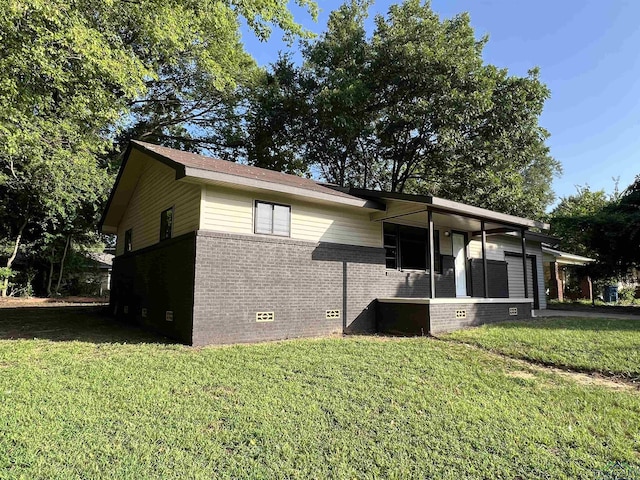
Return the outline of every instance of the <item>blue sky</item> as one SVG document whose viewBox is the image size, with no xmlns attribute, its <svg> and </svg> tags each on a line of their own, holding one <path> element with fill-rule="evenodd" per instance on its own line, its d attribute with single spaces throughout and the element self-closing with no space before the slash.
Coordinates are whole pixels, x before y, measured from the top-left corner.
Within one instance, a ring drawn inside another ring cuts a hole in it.
<svg viewBox="0 0 640 480">
<path fill-rule="evenodd" d="M 432 7 L 444 19 L 464 11 L 469 12 L 477 37 L 489 34 L 489 41 L 484 51 L 485 62 L 508 68 L 512 74 L 523 75 L 533 66 L 540 66 L 542 79 L 551 90 L 551 97 L 547 102 L 540 122 L 551 134 L 548 144 L 554 157 L 562 163 L 564 173 L 552 183 L 558 197 L 574 194 L 576 185 L 586 185 L 612 193 L 614 185 L 613 177 L 620 177 L 620 188 L 628 186 L 640 170 L 640 0 L 433 0 Z M 247 49 L 262 66 L 275 60 L 279 50 L 288 50 L 275 31 L 267 43 L 260 43 L 249 33 L 245 33 L 244 40 Z M 314 23 L 305 11 L 292 7 L 297 20 L 310 30 L 320 34 L 325 28 L 329 13 L 343 1 L 318 1 L 322 11 L 318 22 Z M 390 5 L 399 2 L 388 0 L 376 0 L 370 13 L 385 13 Z"/>
</svg>

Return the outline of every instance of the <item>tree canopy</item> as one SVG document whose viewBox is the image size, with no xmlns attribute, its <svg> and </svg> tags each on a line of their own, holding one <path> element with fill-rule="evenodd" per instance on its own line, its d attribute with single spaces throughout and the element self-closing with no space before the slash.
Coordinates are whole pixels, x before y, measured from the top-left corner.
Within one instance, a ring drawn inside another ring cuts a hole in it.
<svg viewBox="0 0 640 480">
<path fill-rule="evenodd" d="M 302 50 L 303 64 L 296 67 L 285 54 L 271 68 L 252 96 L 248 117 L 248 158 L 252 164 L 293 171 L 319 172 L 325 180 L 339 185 L 418 193 L 427 193 L 524 216 L 540 217 L 553 198 L 550 179 L 560 171 L 560 165 L 550 155 L 545 142 L 549 134 L 537 123 L 550 90 L 540 81 L 538 71 L 534 67 L 526 77 L 510 76 L 507 70 L 483 63 L 482 52 L 488 38 L 476 39 L 467 13 L 441 21 L 427 3 L 409 0 L 391 7 L 387 15 L 376 15 L 373 35 L 367 36 L 364 24 L 371 1 L 351 0 L 331 14 L 326 32 L 317 39 L 304 41 Z"/>
<path fill-rule="evenodd" d="M 595 255 L 591 242 L 591 231 L 589 223 L 589 219 L 600 213 L 606 206 L 615 201 L 615 196 L 610 197 L 602 190 L 593 190 L 588 186 L 578 186 L 576 194 L 561 198 L 557 206 L 551 211 L 549 218 L 551 229 L 549 233 L 561 240 L 560 248 L 568 252 L 584 256 L 591 257 Z"/>
<path fill-rule="evenodd" d="M 612 195 L 606 195 L 603 190 L 593 191 L 587 186 L 579 187 L 576 194 L 563 198 L 550 214 L 551 234 L 561 239 L 561 248 L 569 252 L 594 258 L 597 262 L 586 269 L 596 278 L 606 278 L 625 277 L 632 268 L 640 268 L 640 175 L 621 193 L 617 188 Z"/>
<path fill-rule="evenodd" d="M 583 220 L 582 225 L 589 233 L 590 246 L 596 253 L 599 262 L 609 267 L 611 271 L 625 275 L 632 268 L 640 268 L 640 174 L 632 184 L 625 189 L 619 197 L 591 216 L 587 216 Z"/>
</svg>

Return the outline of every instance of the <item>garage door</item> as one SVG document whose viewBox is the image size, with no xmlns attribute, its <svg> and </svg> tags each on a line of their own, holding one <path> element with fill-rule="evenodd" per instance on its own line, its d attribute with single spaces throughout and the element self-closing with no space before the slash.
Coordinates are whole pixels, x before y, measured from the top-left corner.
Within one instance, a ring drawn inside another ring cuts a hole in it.
<svg viewBox="0 0 640 480">
<path fill-rule="evenodd" d="M 505 254 L 505 259 L 507 263 L 508 273 L 509 298 L 525 298 L 524 290 L 523 269 L 522 257 L 515 255 Z M 533 298 L 535 302 L 534 308 L 538 308 L 538 304 L 537 291 L 535 283 L 535 269 L 536 262 L 535 257 L 528 257 L 527 270 L 528 298 Z"/>
</svg>

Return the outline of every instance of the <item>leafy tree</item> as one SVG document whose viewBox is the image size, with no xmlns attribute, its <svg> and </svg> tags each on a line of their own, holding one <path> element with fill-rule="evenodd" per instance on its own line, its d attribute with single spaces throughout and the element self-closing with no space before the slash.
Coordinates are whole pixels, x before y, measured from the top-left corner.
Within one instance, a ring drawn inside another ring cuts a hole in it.
<svg viewBox="0 0 640 480">
<path fill-rule="evenodd" d="M 467 13 L 441 21 L 428 4 L 412 0 L 391 7 L 386 16 L 377 15 L 373 35 L 367 39 L 364 22 L 370 1 L 352 0 L 331 14 L 327 32 L 315 41 L 307 41 L 302 49 L 304 63 L 300 67 L 288 66 L 288 77 L 295 80 L 270 97 L 281 99 L 270 103 L 255 99 L 250 140 L 276 130 L 278 115 L 273 112 L 287 104 L 285 112 L 296 112 L 297 136 L 273 137 L 269 150 L 254 151 L 253 162 L 269 164 L 271 152 L 288 152 L 289 158 L 304 157 L 310 171 L 320 173 L 324 179 L 342 186 L 377 188 L 401 192 L 428 193 L 520 215 L 540 216 L 553 198 L 550 179 L 561 170 L 544 143 L 549 133 L 538 125 L 538 120 L 549 92 L 534 68 L 526 77 L 510 76 L 507 71 L 482 62 L 482 50 L 488 39 L 476 40 Z M 271 71 L 273 78 L 281 74 L 280 62 Z"/>
<path fill-rule="evenodd" d="M 261 78 L 251 89 L 247 89 L 248 108 L 245 113 L 246 127 L 246 137 L 243 144 L 249 163 L 264 168 L 300 175 L 309 174 L 309 163 L 301 152 L 304 144 L 304 125 L 301 119 L 309 117 L 308 107 L 303 97 L 304 93 L 300 83 L 303 81 L 298 70 L 287 55 L 282 55 L 272 67 L 271 72 L 262 72 Z"/>
<path fill-rule="evenodd" d="M 109 188 L 108 173 L 98 158 L 104 156 L 121 128 L 132 127 L 140 135 L 189 138 L 188 124 L 196 125 L 206 114 L 215 115 L 216 108 L 225 108 L 223 101 L 211 106 L 205 103 L 215 97 L 225 99 L 251 61 L 240 44 L 239 23 L 242 17 L 260 38 L 267 38 L 272 25 L 277 25 L 289 38 L 304 33 L 281 0 L 228 0 L 212 2 L 188 0 L 81 0 L 70 2 L 59 0 L 0 0 L 0 33 L 3 49 L 0 61 L 0 244 L 7 274 L 23 240 L 41 238 L 44 232 L 67 235 L 66 226 L 78 224 L 78 215 L 97 211 Z M 297 0 L 297 4 L 308 7 L 315 15 L 315 4 L 310 0 Z M 8 292 L 6 277 L 0 286 L 3 297 Z"/>
<path fill-rule="evenodd" d="M 606 265 L 610 270 L 623 275 L 627 274 L 630 268 L 640 268 L 640 174 L 631 185 L 620 194 L 619 198 L 607 205 L 594 215 L 586 218 L 582 225 L 589 233 L 590 247 L 596 252 L 599 263 Z"/>
<path fill-rule="evenodd" d="M 604 208 L 614 201 L 614 198 L 609 197 L 604 190 L 593 191 L 589 186 L 577 186 L 577 193 L 563 198 L 549 215 L 551 229 L 550 234 L 562 240 L 560 247 L 568 252 L 591 257 L 595 255 L 591 245 L 591 227 L 590 223 L 593 217 L 600 214 Z"/>
</svg>

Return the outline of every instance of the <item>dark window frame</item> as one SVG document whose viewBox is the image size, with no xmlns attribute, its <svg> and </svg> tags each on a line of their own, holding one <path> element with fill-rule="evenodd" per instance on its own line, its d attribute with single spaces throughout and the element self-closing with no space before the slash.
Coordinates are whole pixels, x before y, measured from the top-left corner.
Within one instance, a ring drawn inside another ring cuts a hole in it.
<svg viewBox="0 0 640 480">
<path fill-rule="evenodd" d="M 291 238 L 291 229 L 292 209 L 291 205 L 284 204 L 275 202 L 271 202 L 262 200 L 254 200 L 254 234 L 263 235 L 267 235 L 276 236 L 284 238 Z M 274 217 L 275 206 L 284 207 L 288 209 L 288 232 L 286 235 L 274 233 L 274 227 L 275 215 Z M 272 211 L 271 226 L 269 233 L 263 232 L 258 232 L 258 204 L 262 204 L 271 206 Z"/>
<path fill-rule="evenodd" d="M 124 253 L 127 253 L 132 251 L 132 228 L 130 228 L 125 231 L 124 236 Z"/>
<path fill-rule="evenodd" d="M 173 237 L 173 229 L 175 217 L 175 210 L 173 205 L 161 212 L 160 217 L 160 236 L 159 240 L 160 242 L 168 240 Z M 167 221 L 165 215 L 167 212 L 171 212 L 171 218 L 168 235 L 167 234 Z"/>
<path fill-rule="evenodd" d="M 417 227 L 398 224 L 387 222 L 383 222 L 383 246 L 385 249 L 385 265 L 387 269 L 403 271 L 423 271 L 427 272 L 430 270 L 428 244 L 429 241 L 427 228 Z M 403 251 L 402 246 L 403 242 L 402 235 L 402 228 L 408 229 L 417 229 L 425 231 L 426 237 L 424 246 L 425 264 L 425 268 L 413 268 L 403 267 L 407 264 L 403 260 Z M 442 274 L 442 256 L 440 252 L 440 245 L 439 230 L 434 230 L 434 264 L 433 269 L 436 274 Z M 388 226 L 392 228 L 385 228 Z"/>
</svg>

